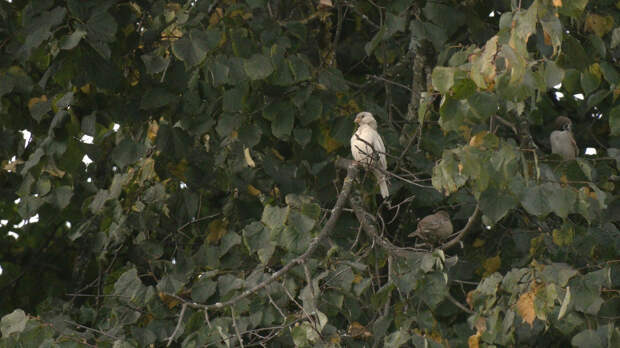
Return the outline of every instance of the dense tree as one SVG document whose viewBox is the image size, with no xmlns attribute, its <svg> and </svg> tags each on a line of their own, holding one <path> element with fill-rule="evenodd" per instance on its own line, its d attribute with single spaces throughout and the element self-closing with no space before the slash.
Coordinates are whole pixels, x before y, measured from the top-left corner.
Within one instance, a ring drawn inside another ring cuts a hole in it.
<svg viewBox="0 0 620 348">
<path fill-rule="evenodd" d="M 0 184 L 3 198 L 0 202 L 0 347 L 288 346 L 313 347 L 415 346 L 620 347 L 620 265 L 620 204 L 618 187 L 620 159 L 620 74 L 620 3 L 615 0 L 373 0 L 195 0 L 180 2 L 157 0 L 114 1 L 0 0 Z M 361 111 L 373 112 L 388 153 L 389 202 L 381 198 L 372 172 L 351 165 L 349 141 L 354 131 L 354 115 Z M 409 237 L 422 217 L 441 210 L 449 213 L 456 233 L 442 244 Z M 561 114 L 571 119 L 579 154 L 573 161 L 552 154 L 549 136 Z"/>
</svg>

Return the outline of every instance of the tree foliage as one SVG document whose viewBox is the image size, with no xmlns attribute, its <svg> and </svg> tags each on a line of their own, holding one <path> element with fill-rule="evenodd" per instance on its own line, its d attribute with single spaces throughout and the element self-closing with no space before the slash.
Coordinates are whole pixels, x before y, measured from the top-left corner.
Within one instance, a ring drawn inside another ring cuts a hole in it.
<svg viewBox="0 0 620 348">
<path fill-rule="evenodd" d="M 614 0 L 465 0 L 289 1 L 277 0 L 107 1 L 16 0 L 0 2 L 0 182 L 4 199 L 0 200 L 0 346 L 101 347 L 187 346 L 428 347 L 545 346 L 620 347 L 620 329 L 614 326 L 620 314 L 619 233 L 620 98 L 620 3 Z M 372 176 L 343 170 L 338 159 L 350 157 L 349 140 L 354 130 L 353 115 L 361 110 L 374 113 L 387 149 L 391 204 L 381 203 Z M 439 209 L 448 210 L 459 235 L 442 246 L 419 245 L 406 236 L 415 230 L 418 219 Z M 550 153 L 549 137 L 556 115 L 571 117 L 580 154 L 576 160 L 566 161 Z"/>
</svg>

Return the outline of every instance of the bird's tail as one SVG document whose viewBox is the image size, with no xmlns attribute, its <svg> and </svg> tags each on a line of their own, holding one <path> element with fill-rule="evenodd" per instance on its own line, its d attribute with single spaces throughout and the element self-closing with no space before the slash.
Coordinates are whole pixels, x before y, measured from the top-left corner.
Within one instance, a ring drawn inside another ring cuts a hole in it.
<svg viewBox="0 0 620 348">
<path fill-rule="evenodd" d="M 375 173 L 379 186 L 381 195 L 384 199 L 388 197 L 389 196 L 389 192 L 387 184 L 385 175 L 382 174 L 384 173 Z"/>
</svg>

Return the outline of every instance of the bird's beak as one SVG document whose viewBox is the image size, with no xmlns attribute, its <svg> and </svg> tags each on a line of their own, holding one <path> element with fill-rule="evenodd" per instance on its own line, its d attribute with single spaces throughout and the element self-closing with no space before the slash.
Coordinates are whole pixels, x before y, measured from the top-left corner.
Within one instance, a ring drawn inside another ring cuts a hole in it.
<svg viewBox="0 0 620 348">
<path fill-rule="evenodd" d="M 361 118 L 358 114 L 358 117 L 357 115 L 354 121 L 354 123 L 359 124 L 361 122 Z"/>
</svg>

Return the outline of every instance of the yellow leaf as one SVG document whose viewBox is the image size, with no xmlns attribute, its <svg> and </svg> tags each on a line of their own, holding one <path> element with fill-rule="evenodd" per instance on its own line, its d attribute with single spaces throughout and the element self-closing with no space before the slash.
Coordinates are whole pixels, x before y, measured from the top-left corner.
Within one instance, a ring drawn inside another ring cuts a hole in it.
<svg viewBox="0 0 620 348">
<path fill-rule="evenodd" d="M 486 276 L 491 274 L 495 272 L 500 268 L 501 264 L 501 260 L 500 255 L 497 255 L 497 256 L 486 259 L 482 264 L 485 271 L 484 276 Z"/>
<path fill-rule="evenodd" d="M 223 12 L 222 8 L 217 7 L 211 16 L 209 20 L 209 25 L 214 25 L 218 23 L 223 17 Z"/>
<path fill-rule="evenodd" d="M 247 188 L 249 194 L 256 197 L 257 195 L 258 197 L 261 193 L 261 191 L 256 188 L 252 185 L 248 185 Z"/>
<path fill-rule="evenodd" d="M 174 307 L 178 304 L 180 303 L 180 301 L 173 297 L 164 293 L 165 292 L 159 292 L 158 295 L 161 301 L 170 309 Z"/>
<path fill-rule="evenodd" d="M 363 278 L 361 275 L 357 274 L 354 276 L 353 283 L 356 284 L 360 283 Z"/>
<path fill-rule="evenodd" d="M 320 0 L 319 3 L 319 7 L 333 7 L 333 4 L 331 0 Z"/>
<path fill-rule="evenodd" d="M 28 104 L 28 108 L 30 109 L 36 104 L 41 102 L 45 102 L 48 100 L 45 94 L 40 97 L 34 97 L 29 100 Z"/>
<path fill-rule="evenodd" d="M 574 228 L 568 227 L 563 227 L 561 230 L 557 229 L 552 230 L 553 241 L 556 245 L 560 246 L 571 245 L 574 237 Z"/>
<path fill-rule="evenodd" d="M 25 163 L 24 162 L 24 161 L 20 159 L 17 159 L 13 161 L 3 161 L 2 168 L 3 169 L 6 171 L 11 172 L 16 172 L 16 169 L 17 165 Z"/>
<path fill-rule="evenodd" d="M 348 331 L 348 333 L 351 337 L 356 338 L 367 338 L 372 336 L 372 333 L 371 333 L 367 330 L 365 326 L 364 326 L 358 322 L 354 322 L 349 326 Z"/>
<path fill-rule="evenodd" d="M 590 31 L 601 38 L 603 36 L 613 29 L 614 25 L 614 20 L 612 16 L 608 15 L 609 16 L 604 16 L 596 14 L 588 14 L 587 18 L 586 16 L 585 27 L 586 31 Z"/>
<path fill-rule="evenodd" d="M 329 340 L 331 344 L 339 345 L 341 341 L 340 337 L 338 335 L 335 335 L 331 336 Z"/>
<path fill-rule="evenodd" d="M 214 243 L 219 241 L 227 232 L 227 228 L 228 222 L 226 218 L 217 219 L 208 224 L 207 231 L 208 233 L 207 238 L 208 243 Z"/>
<path fill-rule="evenodd" d="M 535 292 L 531 291 L 521 295 L 518 300 L 516 304 L 517 311 L 523 320 L 523 321 L 528 323 L 533 328 L 533 322 L 536 317 L 534 305 Z"/>
<path fill-rule="evenodd" d="M 473 309 L 473 297 L 476 291 L 472 290 L 468 292 L 466 296 L 466 303 L 469 305 L 470 309 Z"/>
<path fill-rule="evenodd" d="M 90 94 L 91 92 L 91 87 L 90 83 L 88 83 L 79 88 L 84 94 Z"/>
<path fill-rule="evenodd" d="M 175 165 L 172 164 L 172 163 L 168 165 L 168 169 L 172 175 L 182 180 L 182 181 L 186 181 L 184 174 L 188 168 L 188 164 L 186 159 L 183 159 Z"/>
<path fill-rule="evenodd" d="M 479 147 L 483 145 L 485 136 L 488 134 L 488 131 L 483 131 L 479 133 L 478 133 L 471 138 L 469 142 L 469 144 L 470 146 Z"/>
<path fill-rule="evenodd" d="M 482 239 L 476 238 L 476 239 L 473 244 L 474 247 L 476 248 L 483 247 L 481 246 L 485 245 L 486 241 Z"/>
<path fill-rule="evenodd" d="M 556 7 L 561 7 L 563 6 L 562 1 L 563 0 L 553 0 L 553 6 Z"/>
<path fill-rule="evenodd" d="M 273 148 L 272 147 L 272 152 L 279 160 L 283 161 L 285 160 L 284 156 L 281 155 L 279 151 Z"/>
<path fill-rule="evenodd" d="M 479 348 L 479 342 L 481 335 L 478 331 L 477 333 L 473 335 L 468 338 L 468 347 L 471 348 Z"/>
<path fill-rule="evenodd" d="M 251 156 L 249 148 L 244 148 L 244 156 L 247 166 L 251 167 L 252 168 L 256 167 L 256 165 Z"/>
<path fill-rule="evenodd" d="M 158 133 L 159 127 L 157 121 L 153 120 L 149 122 L 149 124 L 147 132 L 147 137 L 152 141 L 150 142 L 154 142 Z"/>
</svg>

